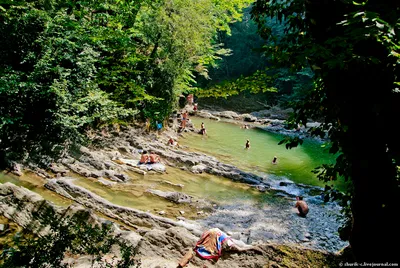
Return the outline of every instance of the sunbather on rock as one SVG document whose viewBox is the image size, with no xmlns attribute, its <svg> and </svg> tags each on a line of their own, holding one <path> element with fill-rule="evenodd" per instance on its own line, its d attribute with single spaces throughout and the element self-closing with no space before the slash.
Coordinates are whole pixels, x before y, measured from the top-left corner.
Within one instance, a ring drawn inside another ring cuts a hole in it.
<svg viewBox="0 0 400 268">
<path fill-rule="evenodd" d="M 252 251 L 256 253 L 263 254 L 262 250 L 257 247 L 250 246 L 243 248 L 234 243 L 230 237 L 224 232 L 217 228 L 213 228 L 204 232 L 201 237 L 198 241 L 193 249 L 191 248 L 183 257 L 178 264 L 177 268 L 185 267 L 193 257 L 197 256 L 196 255 L 202 259 L 206 259 L 213 260 L 217 261 L 221 256 L 224 251 L 245 252 Z"/>
</svg>

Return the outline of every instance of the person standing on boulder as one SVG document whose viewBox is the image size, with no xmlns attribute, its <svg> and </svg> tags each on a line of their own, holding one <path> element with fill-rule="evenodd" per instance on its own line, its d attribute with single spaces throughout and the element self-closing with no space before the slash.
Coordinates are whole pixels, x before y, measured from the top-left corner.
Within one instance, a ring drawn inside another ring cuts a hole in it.
<svg viewBox="0 0 400 268">
<path fill-rule="evenodd" d="M 194 97 L 193 94 L 189 94 L 187 97 L 187 103 L 192 106 L 194 101 Z"/>
<path fill-rule="evenodd" d="M 177 268 L 181 268 L 186 266 L 192 258 L 196 255 L 202 259 L 208 260 L 212 260 L 217 261 L 221 256 L 224 251 L 242 252 L 251 251 L 263 254 L 262 250 L 256 247 L 251 246 L 244 248 L 240 247 L 234 243 L 230 237 L 224 232 L 217 228 L 213 228 L 203 232 L 201 237 L 196 244 L 193 249 L 189 249 L 189 250 L 183 257 L 178 264 Z"/>
<path fill-rule="evenodd" d="M 188 118 L 188 113 L 189 112 L 185 111 L 184 112 L 182 115 L 182 118 L 181 127 L 183 131 L 185 129 Z"/>
</svg>

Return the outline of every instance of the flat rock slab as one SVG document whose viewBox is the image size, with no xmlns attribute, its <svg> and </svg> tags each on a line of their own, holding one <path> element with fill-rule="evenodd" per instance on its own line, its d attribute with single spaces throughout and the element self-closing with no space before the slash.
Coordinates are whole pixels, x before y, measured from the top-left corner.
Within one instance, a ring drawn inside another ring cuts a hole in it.
<svg viewBox="0 0 400 268">
<path fill-rule="evenodd" d="M 146 170 L 148 171 L 152 170 L 158 172 L 164 172 L 166 171 L 166 167 L 165 165 L 161 163 L 147 164 L 139 164 L 139 160 L 137 159 L 120 159 L 118 160 L 125 164 L 132 167 L 138 168 L 142 170 Z"/>
</svg>

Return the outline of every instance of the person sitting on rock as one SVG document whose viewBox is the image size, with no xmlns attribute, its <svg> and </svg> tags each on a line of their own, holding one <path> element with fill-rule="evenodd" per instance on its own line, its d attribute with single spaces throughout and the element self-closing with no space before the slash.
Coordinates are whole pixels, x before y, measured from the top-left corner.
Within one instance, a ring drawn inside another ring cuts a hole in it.
<svg viewBox="0 0 400 268">
<path fill-rule="evenodd" d="M 240 252 L 252 251 L 261 254 L 263 254 L 262 250 L 256 247 L 250 246 L 243 248 L 234 243 L 231 238 L 224 232 L 217 228 L 213 228 L 203 232 L 201 237 L 197 242 L 194 248 L 189 249 L 187 253 L 183 256 L 178 265 L 177 268 L 185 267 L 194 256 L 196 255 L 202 259 L 205 259 L 217 261 L 222 255 L 223 251 Z"/>
<path fill-rule="evenodd" d="M 145 149 L 142 153 L 141 158 L 139 161 L 139 164 L 144 164 L 149 162 L 149 156 L 146 150 Z"/>
<path fill-rule="evenodd" d="M 178 142 L 174 141 L 175 140 L 171 137 L 170 137 L 167 144 L 170 146 L 175 146 L 179 147 L 179 146 Z"/>
<path fill-rule="evenodd" d="M 160 157 L 156 154 L 153 152 L 151 152 L 149 156 L 149 163 L 151 164 L 160 162 Z"/>
<path fill-rule="evenodd" d="M 168 141 L 168 145 L 174 145 L 174 140 L 171 136 Z"/>
<path fill-rule="evenodd" d="M 306 217 L 307 213 L 308 215 L 309 209 L 307 203 L 304 201 L 302 196 L 296 196 L 297 203 L 296 201 L 295 208 L 299 209 L 298 210 L 298 215 L 302 217 Z"/>
</svg>

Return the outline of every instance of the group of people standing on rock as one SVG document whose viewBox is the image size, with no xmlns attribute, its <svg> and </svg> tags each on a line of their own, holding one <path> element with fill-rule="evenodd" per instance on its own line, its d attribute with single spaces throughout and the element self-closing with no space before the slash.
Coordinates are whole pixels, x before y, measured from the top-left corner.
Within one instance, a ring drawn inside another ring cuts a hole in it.
<svg viewBox="0 0 400 268">
<path fill-rule="evenodd" d="M 186 126 L 186 125 L 189 120 L 188 112 L 186 111 L 185 110 L 182 114 L 182 116 L 178 132 L 181 132 L 185 130 Z M 207 133 L 204 123 L 202 121 L 200 129 L 198 133 L 204 135 L 208 134 Z"/>
<path fill-rule="evenodd" d="M 189 115 L 187 110 L 184 110 L 181 115 L 179 128 L 178 132 L 181 132 L 185 130 L 186 126 L 189 121 Z M 193 112 L 196 113 L 198 109 L 198 104 L 194 102 L 194 96 L 193 94 L 189 94 L 186 98 L 186 103 L 187 105 L 192 106 Z M 203 122 L 200 130 L 199 133 L 200 134 L 205 135 L 206 133 L 205 127 Z"/>
</svg>

